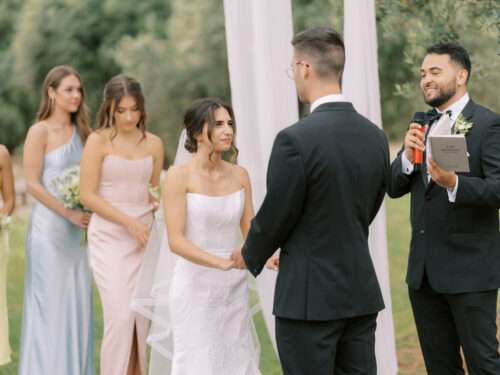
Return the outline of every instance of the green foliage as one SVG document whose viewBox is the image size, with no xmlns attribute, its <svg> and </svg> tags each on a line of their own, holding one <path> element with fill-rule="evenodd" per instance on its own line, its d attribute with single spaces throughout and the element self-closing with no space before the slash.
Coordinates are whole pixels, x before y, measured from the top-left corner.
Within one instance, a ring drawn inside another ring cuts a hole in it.
<svg viewBox="0 0 500 375">
<path fill-rule="evenodd" d="M 419 86 L 419 68 L 427 47 L 439 41 L 458 41 L 470 52 L 472 63 L 472 72 L 469 89 L 474 99 L 498 112 L 500 108 L 495 93 L 500 82 L 499 70 L 500 66 L 498 55 L 500 46 L 496 41 L 500 42 L 500 3 L 495 0 L 480 1 L 474 0 L 442 0 L 438 1 L 416 0 L 395 1 L 387 0 L 377 0 L 379 60 L 384 127 L 392 138 L 400 136 L 406 129 L 412 113 L 426 108 Z"/>
<path fill-rule="evenodd" d="M 201 96 L 217 96 L 229 102 L 230 96 L 222 0 L 154 0 L 142 1 L 120 0 L 1 0 L 0 8 L 0 142 L 12 149 L 21 143 L 27 128 L 34 120 L 43 80 L 49 69 L 58 64 L 70 64 L 80 71 L 87 93 L 87 100 L 94 114 L 100 102 L 103 85 L 114 75 L 123 72 L 141 80 L 147 95 L 148 127 L 164 139 L 169 159 L 173 157 L 184 111 L 192 100 Z M 400 137 L 406 129 L 408 120 L 414 111 L 426 109 L 420 95 L 418 71 L 427 46 L 441 39 L 458 40 L 471 52 L 473 67 L 470 90 L 475 100 L 499 111 L 496 91 L 500 81 L 500 5 L 498 0 L 400 0 L 376 0 L 380 81 L 384 128 L 392 138 Z M 292 0 L 295 32 L 313 26 L 330 25 L 342 31 L 343 17 L 342 0 Z"/>
<path fill-rule="evenodd" d="M 188 2 L 181 0 L 170 0 L 171 14 L 165 25 L 165 35 L 153 35 L 147 30 L 137 36 L 125 38 L 121 41 L 113 53 L 115 63 L 119 64 L 125 72 L 139 78 L 143 84 L 148 99 L 147 103 L 150 129 L 162 137 L 166 145 L 168 160 L 172 160 L 176 149 L 178 136 L 182 125 L 183 112 L 195 98 L 206 96 L 216 96 L 230 102 L 229 78 L 227 62 L 223 10 L 221 1 L 192 0 Z"/>
</svg>

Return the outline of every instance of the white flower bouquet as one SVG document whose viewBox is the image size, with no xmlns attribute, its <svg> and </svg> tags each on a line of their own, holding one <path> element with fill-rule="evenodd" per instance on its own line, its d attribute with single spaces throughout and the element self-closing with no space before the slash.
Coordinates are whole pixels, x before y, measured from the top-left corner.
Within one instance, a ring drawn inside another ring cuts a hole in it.
<svg viewBox="0 0 500 375">
<path fill-rule="evenodd" d="M 85 212 L 89 212 L 91 211 L 84 207 L 80 200 L 80 169 L 78 165 L 65 170 L 58 176 L 52 180 L 52 185 L 57 192 L 65 208 L 74 209 L 78 209 Z M 87 240 L 87 230 L 85 229 L 82 237 L 81 244 L 82 246 L 86 244 Z"/>
<path fill-rule="evenodd" d="M 80 199 L 80 170 L 79 166 L 75 166 L 64 170 L 62 174 L 58 176 L 53 179 L 52 184 L 55 189 L 58 193 L 61 200 L 65 208 L 78 209 L 87 212 L 89 211 L 81 204 Z"/>
</svg>

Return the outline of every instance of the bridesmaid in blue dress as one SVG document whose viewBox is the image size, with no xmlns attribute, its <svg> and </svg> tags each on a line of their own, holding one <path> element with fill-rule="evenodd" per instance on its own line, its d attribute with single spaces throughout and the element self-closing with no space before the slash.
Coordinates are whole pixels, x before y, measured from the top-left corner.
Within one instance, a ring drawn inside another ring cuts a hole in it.
<svg viewBox="0 0 500 375">
<path fill-rule="evenodd" d="M 38 122 L 30 127 L 25 141 L 23 163 L 28 192 L 37 200 L 32 212 L 26 243 L 26 267 L 21 346 L 20 375 L 94 375 L 91 275 L 86 248 L 81 244 L 82 230 L 88 226 L 89 215 L 78 210 L 63 208 L 52 185 L 53 179 L 68 168 L 79 164 L 84 143 L 90 132 L 89 121 L 84 100 L 84 93 L 79 74 L 73 68 L 66 66 L 57 66 L 48 73 L 43 86 L 42 99 L 38 113 Z"/>
</svg>

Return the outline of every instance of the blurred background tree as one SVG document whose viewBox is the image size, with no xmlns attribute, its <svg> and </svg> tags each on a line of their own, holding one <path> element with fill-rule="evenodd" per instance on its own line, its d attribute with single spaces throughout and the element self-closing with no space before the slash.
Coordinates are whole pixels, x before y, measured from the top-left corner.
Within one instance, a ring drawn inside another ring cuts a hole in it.
<svg viewBox="0 0 500 375">
<path fill-rule="evenodd" d="M 146 95 L 150 129 L 161 136 L 166 144 L 168 158 L 172 158 L 181 126 L 183 111 L 192 100 L 201 96 L 217 96 L 230 100 L 222 0 L 0 0 L 0 141 L 12 150 L 21 145 L 27 128 L 34 122 L 43 79 L 49 69 L 57 64 L 70 64 L 80 71 L 87 92 L 88 102 L 94 114 L 100 101 L 103 86 L 113 75 L 124 72 L 142 81 Z M 403 135 L 413 111 L 425 109 L 419 89 L 419 67 L 427 46 L 442 39 L 460 41 L 471 53 L 473 67 L 470 90 L 475 100 L 500 113 L 500 104 L 497 99 L 497 88 L 500 84 L 500 0 L 376 0 L 379 50 L 379 67 L 384 128 L 392 140 L 397 140 Z M 342 0 L 292 0 L 295 32 L 311 26 L 330 25 L 342 31 Z"/>
</svg>

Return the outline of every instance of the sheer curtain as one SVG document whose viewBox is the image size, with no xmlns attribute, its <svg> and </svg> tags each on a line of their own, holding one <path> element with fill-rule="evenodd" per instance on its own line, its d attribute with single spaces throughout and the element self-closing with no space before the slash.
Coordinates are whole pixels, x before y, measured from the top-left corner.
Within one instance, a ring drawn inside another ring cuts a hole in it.
<svg viewBox="0 0 500 375">
<path fill-rule="evenodd" d="M 343 93 L 348 100 L 352 102 L 356 110 L 382 128 L 377 57 L 377 38 L 374 0 L 344 0 L 344 38 L 346 49 L 346 66 L 343 79 Z M 397 375 L 397 363 L 389 277 L 389 267 L 387 250 L 386 219 L 385 206 L 383 205 L 370 229 L 370 250 L 386 307 L 379 315 L 377 323 L 376 340 L 376 351 L 378 370 L 379 374 L 390 375 Z"/>
<path fill-rule="evenodd" d="M 290 42 L 293 36 L 292 17 L 290 0 L 256 0 L 246 1 L 224 0 L 224 6 L 228 60 L 232 99 L 238 131 L 237 138 L 237 145 L 240 151 L 239 163 L 247 169 L 251 177 L 255 210 L 259 209 L 265 194 L 265 182 L 267 165 L 274 139 L 279 130 L 296 122 L 298 118 L 298 108 L 294 84 L 285 74 L 286 68 L 290 65 L 293 51 Z M 275 343 L 272 309 L 276 272 L 265 269 L 257 281 L 257 287 L 264 318 L 273 343 Z"/>
</svg>

